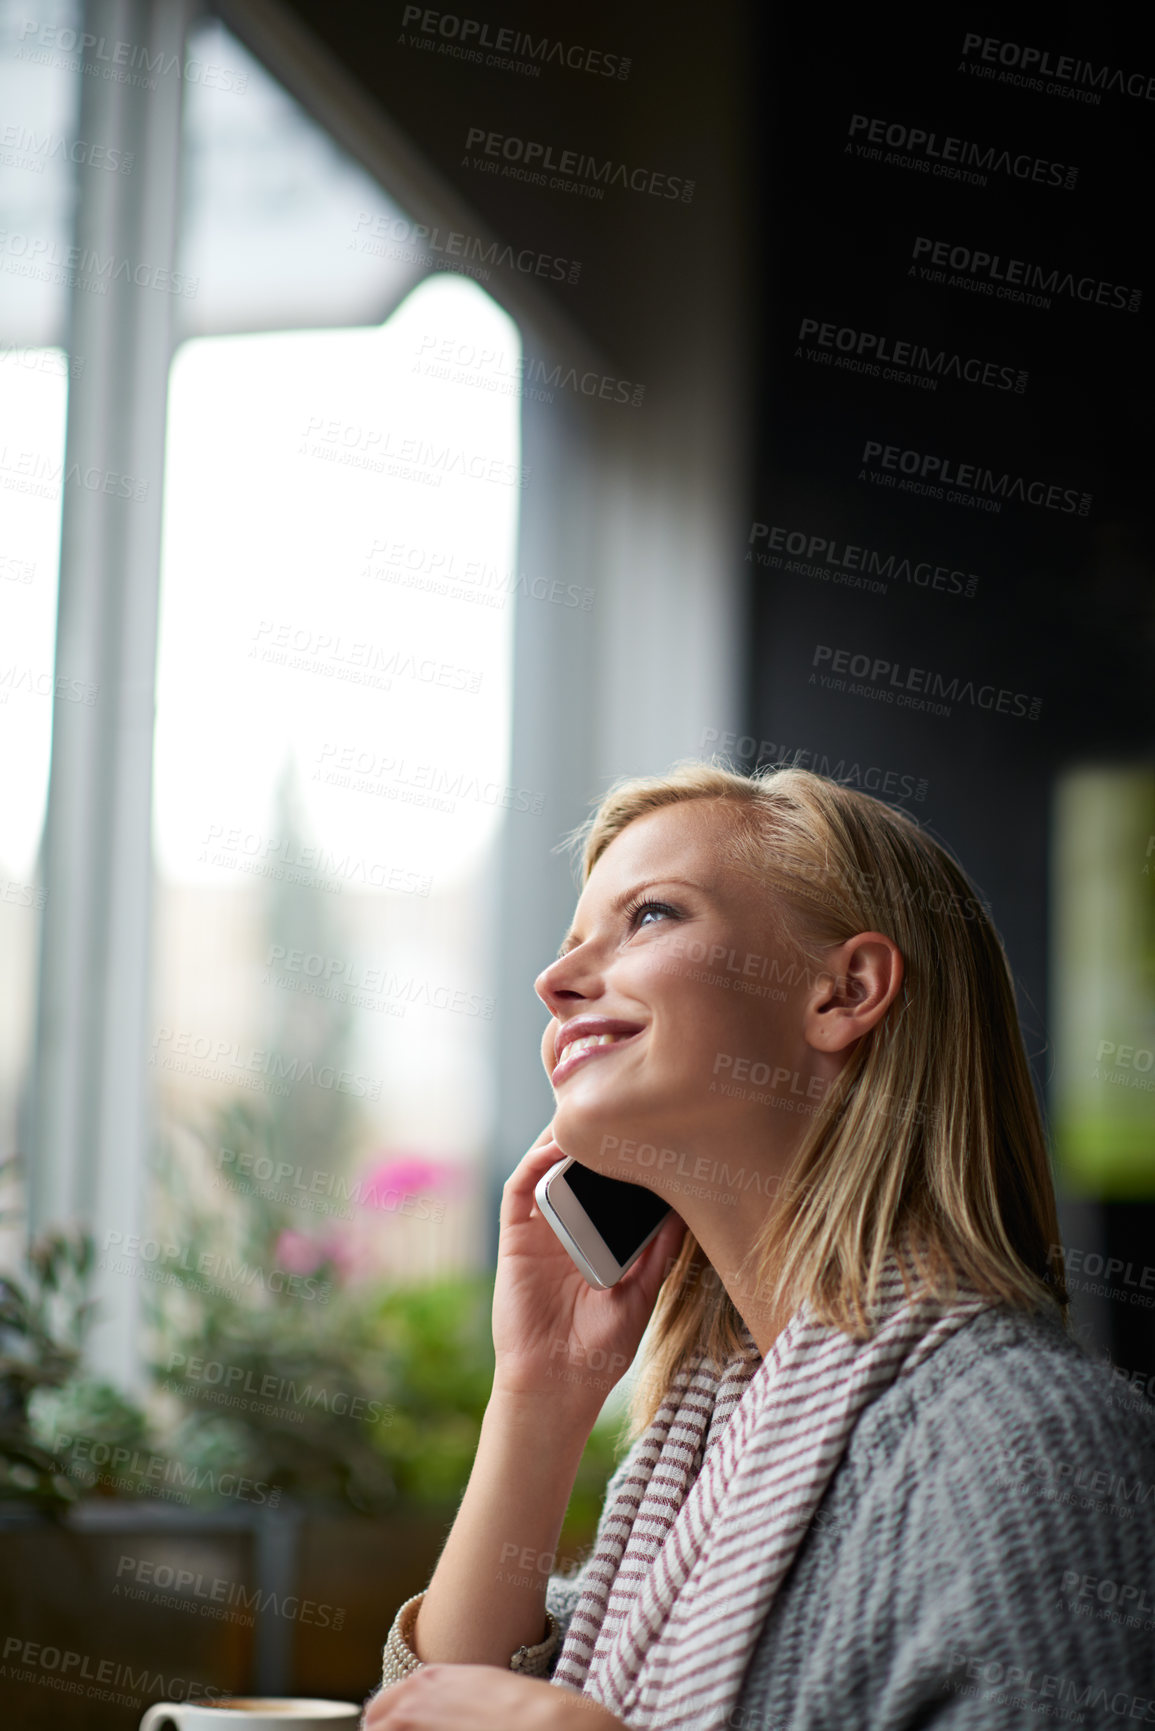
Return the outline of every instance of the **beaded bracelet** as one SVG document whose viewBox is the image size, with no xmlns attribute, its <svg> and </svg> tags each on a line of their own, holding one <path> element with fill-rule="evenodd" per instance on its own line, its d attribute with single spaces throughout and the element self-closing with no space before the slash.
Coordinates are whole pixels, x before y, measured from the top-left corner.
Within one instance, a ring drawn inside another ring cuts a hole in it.
<svg viewBox="0 0 1155 1731">
<path fill-rule="evenodd" d="M 388 1634 L 383 1653 L 382 1688 L 395 1684 L 423 1665 L 412 1647 L 413 1630 L 424 1592 L 413 1596 L 400 1607 Z M 523 1644 L 512 1656 L 509 1662 L 510 1669 L 525 1675 L 540 1677 L 548 1676 L 552 1659 L 558 1644 L 559 1630 L 553 1615 L 547 1612 L 547 1630 L 542 1641 L 534 1645 Z"/>
</svg>

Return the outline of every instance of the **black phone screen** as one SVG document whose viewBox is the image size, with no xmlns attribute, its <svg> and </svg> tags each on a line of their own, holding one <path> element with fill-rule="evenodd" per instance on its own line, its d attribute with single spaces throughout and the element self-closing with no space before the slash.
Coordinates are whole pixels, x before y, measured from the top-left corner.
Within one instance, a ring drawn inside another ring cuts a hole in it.
<svg viewBox="0 0 1155 1731">
<path fill-rule="evenodd" d="M 669 1210 L 669 1204 L 647 1188 L 627 1181 L 609 1178 L 575 1162 L 564 1173 L 564 1179 L 601 1235 L 614 1258 L 624 1264 Z"/>
</svg>

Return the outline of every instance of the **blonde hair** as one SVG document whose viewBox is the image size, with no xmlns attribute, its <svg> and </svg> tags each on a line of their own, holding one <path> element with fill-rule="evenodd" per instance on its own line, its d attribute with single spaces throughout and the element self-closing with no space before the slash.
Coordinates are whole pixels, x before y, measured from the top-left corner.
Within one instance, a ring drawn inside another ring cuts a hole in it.
<svg viewBox="0 0 1155 1731">
<path fill-rule="evenodd" d="M 685 800 L 711 800 L 739 820 L 719 830 L 732 861 L 777 897 L 801 978 L 822 973 L 822 951 L 866 930 L 891 936 L 904 958 L 904 987 L 873 1032 L 859 1042 L 814 1113 L 752 1254 L 752 1286 L 770 1314 L 787 1316 L 805 1299 L 818 1318 L 860 1339 L 869 1333 L 868 1314 L 888 1255 L 895 1249 L 923 1290 L 949 1301 L 961 1275 L 984 1295 L 1026 1309 L 1055 1304 L 1065 1323 L 1067 1309 L 1054 1193 L 1043 1128 L 1020 1032 L 1010 968 L 987 909 L 959 865 L 907 815 L 866 794 L 791 765 L 747 775 L 697 760 L 677 764 L 667 776 L 619 780 L 572 839 L 582 844 L 583 883 L 614 838 L 634 819 Z M 740 1346 L 740 1314 L 689 1230 L 655 1305 L 629 1415 L 632 1437 L 646 1427 L 679 1369 L 697 1356 L 725 1362 Z"/>
</svg>

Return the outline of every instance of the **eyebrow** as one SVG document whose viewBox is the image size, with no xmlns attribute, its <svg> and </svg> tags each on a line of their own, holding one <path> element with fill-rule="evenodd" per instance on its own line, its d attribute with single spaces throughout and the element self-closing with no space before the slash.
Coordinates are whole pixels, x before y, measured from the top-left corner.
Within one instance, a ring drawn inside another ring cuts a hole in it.
<svg viewBox="0 0 1155 1731">
<path fill-rule="evenodd" d="M 611 913 L 616 914 L 621 912 L 634 898 L 648 890 L 662 885 L 676 884 L 706 893 L 705 887 L 693 880 L 670 877 L 644 881 L 623 892 L 612 904 Z M 560 959 L 581 942 L 571 926 L 559 947 L 556 959 Z"/>
</svg>

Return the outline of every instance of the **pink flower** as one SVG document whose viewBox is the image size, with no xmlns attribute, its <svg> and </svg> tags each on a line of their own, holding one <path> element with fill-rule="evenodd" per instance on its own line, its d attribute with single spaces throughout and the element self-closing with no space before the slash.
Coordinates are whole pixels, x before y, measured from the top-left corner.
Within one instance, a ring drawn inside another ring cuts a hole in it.
<svg viewBox="0 0 1155 1731">
<path fill-rule="evenodd" d="M 311 1275 L 324 1264 L 329 1264 L 344 1278 L 350 1273 L 357 1260 L 355 1248 L 336 1232 L 317 1238 L 287 1229 L 278 1236 L 275 1253 L 278 1264 L 291 1274 L 306 1276 Z"/>
<path fill-rule="evenodd" d="M 275 1249 L 276 1262 L 291 1274 L 308 1276 L 326 1259 L 326 1250 L 318 1241 L 301 1232 L 286 1229 L 278 1237 Z"/>
<path fill-rule="evenodd" d="M 372 1168 L 361 1180 L 360 1191 L 363 1207 L 397 1208 L 398 1198 L 438 1192 L 456 1187 L 459 1175 L 458 1168 L 451 1163 L 436 1160 L 417 1153 L 397 1155 Z"/>
</svg>

